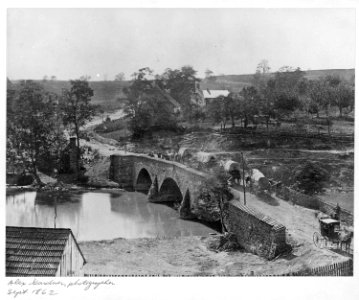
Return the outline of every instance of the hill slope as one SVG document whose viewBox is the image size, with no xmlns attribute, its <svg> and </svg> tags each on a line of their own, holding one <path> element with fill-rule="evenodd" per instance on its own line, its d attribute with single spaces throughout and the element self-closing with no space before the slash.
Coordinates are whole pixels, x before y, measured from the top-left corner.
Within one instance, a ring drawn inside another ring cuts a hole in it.
<svg viewBox="0 0 359 300">
<path fill-rule="evenodd" d="M 210 78 L 203 79 L 201 83 L 201 89 L 226 89 L 237 92 L 241 90 L 242 88 L 251 84 L 253 80 L 253 74 L 245 74 L 243 75 L 228 75 L 214 76 Z M 350 83 L 354 83 L 355 69 L 329 69 L 327 70 L 313 70 L 305 71 L 305 77 L 310 80 L 315 80 L 321 77 L 325 77 L 329 75 L 337 75 Z"/>
<path fill-rule="evenodd" d="M 90 85 L 94 91 L 93 103 L 98 104 L 102 104 L 108 102 L 113 102 L 126 97 L 122 89 L 131 85 L 131 81 L 90 81 Z M 240 91 L 242 88 L 251 84 L 253 80 L 253 74 L 246 74 L 242 75 L 228 75 L 214 76 L 210 78 L 203 79 L 200 85 L 202 89 L 227 89 L 236 92 Z M 354 84 L 355 69 L 330 69 L 328 70 L 312 70 L 306 71 L 305 77 L 309 79 L 319 79 L 320 77 L 324 77 L 328 75 L 337 75 L 346 80 Z M 45 90 L 61 95 L 63 89 L 69 89 L 70 85 L 69 81 L 48 81 L 34 80 L 44 86 Z M 16 86 L 17 81 L 11 82 Z"/>
</svg>

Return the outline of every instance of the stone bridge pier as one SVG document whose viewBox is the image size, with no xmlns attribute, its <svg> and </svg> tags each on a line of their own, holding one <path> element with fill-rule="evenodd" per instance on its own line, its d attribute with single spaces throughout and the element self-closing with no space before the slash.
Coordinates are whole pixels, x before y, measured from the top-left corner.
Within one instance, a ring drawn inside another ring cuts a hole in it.
<svg viewBox="0 0 359 300">
<path fill-rule="evenodd" d="M 179 207 L 180 218 L 194 218 L 190 210 L 197 205 L 197 200 L 199 196 L 199 188 L 204 181 L 208 178 L 208 174 L 189 168 L 177 162 L 169 161 L 140 154 L 130 154 L 126 155 L 111 155 L 110 179 L 118 183 L 121 188 L 138 191 L 147 194 L 150 202 L 170 202 Z"/>
</svg>

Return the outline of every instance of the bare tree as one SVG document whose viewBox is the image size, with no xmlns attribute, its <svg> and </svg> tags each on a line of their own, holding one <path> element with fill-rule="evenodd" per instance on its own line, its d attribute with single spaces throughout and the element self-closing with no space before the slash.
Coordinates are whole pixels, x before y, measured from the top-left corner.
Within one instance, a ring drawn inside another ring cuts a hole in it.
<svg viewBox="0 0 359 300">
<path fill-rule="evenodd" d="M 208 78 L 212 76 L 213 76 L 214 72 L 208 69 L 205 71 L 205 77 Z"/>
<path fill-rule="evenodd" d="M 116 75 L 115 76 L 115 77 L 114 81 L 124 81 L 125 79 L 125 74 L 122 72 L 121 72 Z"/>
</svg>

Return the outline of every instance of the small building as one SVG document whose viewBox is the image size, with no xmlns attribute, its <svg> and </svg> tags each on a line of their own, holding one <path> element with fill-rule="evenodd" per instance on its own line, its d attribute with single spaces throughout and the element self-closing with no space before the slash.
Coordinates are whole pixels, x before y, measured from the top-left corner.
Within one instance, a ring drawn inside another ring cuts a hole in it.
<svg viewBox="0 0 359 300">
<path fill-rule="evenodd" d="M 63 173 L 75 173 L 77 170 L 77 162 L 80 156 L 80 152 L 78 147 L 77 146 L 76 141 L 77 141 L 76 137 L 70 137 L 69 143 L 66 147 L 62 153 L 61 157 L 61 161 L 60 172 Z"/>
<path fill-rule="evenodd" d="M 211 102 L 216 100 L 214 99 L 219 99 L 227 97 L 231 93 L 227 90 L 210 90 L 206 89 L 208 90 L 202 90 L 202 92 L 204 100 L 205 105 L 207 105 Z"/>
<path fill-rule="evenodd" d="M 83 267 L 86 261 L 74 236 L 71 229 L 57 228 L 12 227 L 7 225 L 6 230 L 6 276 L 10 277 L 37 276 L 41 277 L 50 276 L 59 276 L 63 277 L 68 276 L 83 276 Z"/>
</svg>

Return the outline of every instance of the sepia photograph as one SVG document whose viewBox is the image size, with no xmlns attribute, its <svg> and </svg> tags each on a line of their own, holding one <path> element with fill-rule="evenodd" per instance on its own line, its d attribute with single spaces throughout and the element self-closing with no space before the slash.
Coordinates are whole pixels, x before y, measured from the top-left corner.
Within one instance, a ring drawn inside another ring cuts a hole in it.
<svg viewBox="0 0 359 300">
<path fill-rule="evenodd" d="M 7 8 L 6 63 L 6 223 L 5 243 L 6 277 L 127 277 L 131 276 L 160 277 L 254 277 L 353 276 L 354 248 L 354 148 L 356 37 L 356 8 Z"/>
</svg>

